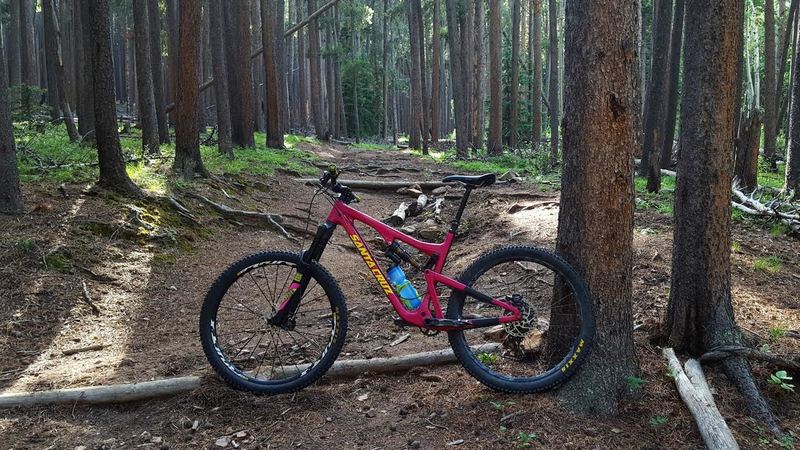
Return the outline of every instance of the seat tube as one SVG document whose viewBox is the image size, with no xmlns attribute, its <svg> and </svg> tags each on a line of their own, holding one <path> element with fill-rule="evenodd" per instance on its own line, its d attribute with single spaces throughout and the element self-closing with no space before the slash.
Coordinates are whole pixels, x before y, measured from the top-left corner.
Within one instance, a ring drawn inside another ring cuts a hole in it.
<svg viewBox="0 0 800 450">
<path fill-rule="evenodd" d="M 470 186 L 465 187 L 465 193 L 461 200 L 459 208 L 452 222 L 450 231 L 454 234 L 456 234 L 462 218 L 463 213 L 465 209 L 470 195 L 473 188 Z"/>
</svg>

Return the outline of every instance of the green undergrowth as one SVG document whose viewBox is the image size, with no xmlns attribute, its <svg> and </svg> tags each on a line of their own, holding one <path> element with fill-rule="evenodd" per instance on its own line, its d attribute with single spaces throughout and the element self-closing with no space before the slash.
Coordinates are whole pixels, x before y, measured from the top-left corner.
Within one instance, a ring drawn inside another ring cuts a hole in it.
<svg viewBox="0 0 800 450">
<path fill-rule="evenodd" d="M 97 153 L 94 148 L 70 142 L 63 127 L 52 125 L 39 132 L 17 133 L 18 154 L 20 177 L 23 183 L 47 182 L 77 184 L 94 182 L 98 178 Z M 214 174 L 265 176 L 273 175 L 277 169 L 308 176 L 317 172 L 312 163 L 316 158 L 315 154 L 297 148 L 300 143 L 317 144 L 316 139 L 288 134 L 285 139 L 287 149 L 280 150 L 264 148 L 265 137 L 263 133 L 256 133 L 256 141 L 262 145 L 254 149 L 235 148 L 233 161 L 219 154 L 215 145 L 201 145 L 201 154 L 206 168 Z M 133 129 L 130 135 L 121 135 L 120 142 L 124 158 L 129 162 L 126 166 L 128 174 L 135 183 L 148 192 L 161 195 L 174 189 L 187 187 L 187 183 L 171 174 L 171 166 L 175 150 L 174 143 L 161 145 L 161 156 L 144 162 L 142 158 L 140 131 Z"/>
<path fill-rule="evenodd" d="M 661 182 L 661 190 L 657 193 L 651 193 L 647 191 L 647 179 L 643 177 L 635 177 L 636 199 L 636 210 L 654 210 L 666 216 L 674 216 L 674 201 L 675 177 L 667 176 L 663 176 Z"/>
</svg>

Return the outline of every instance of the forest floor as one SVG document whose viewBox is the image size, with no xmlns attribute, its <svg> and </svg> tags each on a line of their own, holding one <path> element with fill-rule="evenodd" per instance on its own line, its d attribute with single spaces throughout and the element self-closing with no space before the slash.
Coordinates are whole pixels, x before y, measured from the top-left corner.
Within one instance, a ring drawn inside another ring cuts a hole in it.
<svg viewBox="0 0 800 450">
<path fill-rule="evenodd" d="M 317 173 L 328 161 L 349 169 L 344 178 L 387 180 L 436 180 L 460 170 L 407 152 L 304 143 L 297 147 L 314 155 L 259 175 L 221 173 L 218 178 L 187 183 L 170 182 L 166 188 L 197 215 L 198 224 L 183 218 L 168 206 L 152 201 L 130 202 L 108 193 L 86 191 L 86 183 L 66 183 L 44 180 L 23 185 L 29 213 L 19 218 L 0 218 L 0 387 L 8 392 L 111 384 L 196 374 L 205 377 L 201 388 L 187 395 L 122 405 L 88 406 L 80 404 L 0 411 L 0 434 L 4 448 L 220 448 L 358 448 L 369 449 L 426 448 L 703 448 L 699 433 L 665 369 L 660 349 L 649 342 L 664 317 L 669 293 L 672 238 L 671 205 L 641 194 L 637 204 L 634 246 L 634 333 L 642 371 L 630 380 L 630 396 L 617 417 L 577 417 L 561 409 L 551 394 L 520 396 L 495 393 L 477 382 L 456 364 L 382 376 L 365 374 L 357 379 L 325 379 L 294 395 L 258 397 L 230 390 L 214 375 L 203 354 L 197 332 L 199 309 L 207 288 L 224 268 L 247 254 L 266 249 L 299 249 L 297 245 L 271 229 L 222 218 L 185 194 L 192 190 L 233 207 L 279 213 L 299 224 L 314 189 L 293 180 L 297 175 Z M 784 334 L 800 324 L 800 241 L 761 224 L 736 220 L 733 232 L 733 300 L 739 325 L 771 352 L 788 356 L 800 354 L 800 341 Z M 446 271 L 456 275 L 481 253 L 506 244 L 526 242 L 554 248 L 560 195 L 553 180 L 543 178 L 476 190 Z M 447 347 L 446 336 L 429 337 L 392 324 L 393 311 L 344 236 L 338 232 L 321 262 L 338 278 L 351 311 L 348 338 L 340 359 L 391 356 Z M 719 407 L 742 448 L 792 448 L 792 441 L 778 442 L 742 409 L 742 399 L 714 366 L 706 370 Z M 786 428 L 800 441 L 800 393 L 783 392 L 767 382 L 775 368 L 754 363 L 754 376 Z M 410 197 L 393 192 L 361 191 L 359 209 L 383 219 Z M 443 217 L 448 219 L 457 206 L 457 190 L 446 195 Z M 65 356 L 62 351 L 94 345 L 102 349 Z M 312 222 L 326 213 L 324 200 L 313 207 Z M 407 332 L 412 336 L 397 346 L 388 345 Z M 83 283 L 99 314 L 85 301 Z M 136 207 L 145 225 L 135 223 Z M 156 169 L 168 172 L 168 162 Z"/>
</svg>

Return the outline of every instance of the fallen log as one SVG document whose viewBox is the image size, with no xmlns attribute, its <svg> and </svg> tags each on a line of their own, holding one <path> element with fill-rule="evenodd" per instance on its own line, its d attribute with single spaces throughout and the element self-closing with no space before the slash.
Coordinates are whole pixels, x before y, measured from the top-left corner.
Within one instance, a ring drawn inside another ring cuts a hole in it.
<svg viewBox="0 0 800 450">
<path fill-rule="evenodd" d="M 233 209 L 225 205 L 217 203 L 197 193 L 188 193 L 189 196 L 199 200 L 224 216 L 229 217 L 242 217 L 264 221 L 279 231 L 288 239 L 299 244 L 299 240 L 288 232 L 285 227 L 280 223 L 285 220 L 282 216 L 275 214 Z"/>
<path fill-rule="evenodd" d="M 0 408 L 25 407 L 41 405 L 87 403 L 91 404 L 118 403 L 128 402 L 168 396 L 191 391 L 199 387 L 201 383 L 200 377 L 193 376 L 136 383 L 87 387 L 23 393 L 5 393 L 0 396 Z"/>
<path fill-rule="evenodd" d="M 664 348 L 662 352 L 667 361 L 670 375 L 672 376 L 681 397 L 695 419 L 704 442 L 710 450 L 722 449 L 738 449 L 739 447 L 731 432 L 716 406 L 699 362 L 691 359 L 686 362 L 684 371 L 672 348 Z"/>
<path fill-rule="evenodd" d="M 80 353 L 103 350 L 107 346 L 102 344 L 94 345 L 85 347 L 69 349 L 62 351 L 62 356 L 68 356 Z"/>
<path fill-rule="evenodd" d="M 414 217 L 422 213 L 428 203 L 428 197 L 424 194 L 420 194 L 415 202 L 410 205 L 408 213 L 410 217 Z"/>
<path fill-rule="evenodd" d="M 430 351 L 394 357 L 365 359 L 343 360 L 337 360 L 325 374 L 329 377 L 347 377 L 360 376 L 367 372 L 374 373 L 397 373 L 421 366 L 429 366 L 449 364 L 458 361 L 451 348 L 442 350 Z M 290 365 L 276 367 L 275 371 L 290 376 L 309 368 L 310 364 Z M 492 353 L 500 350 L 501 344 L 495 343 L 490 343 L 472 347 L 473 353 Z"/>
<path fill-rule="evenodd" d="M 416 185 L 423 189 L 431 190 L 440 187 L 448 185 L 452 185 L 452 183 L 447 183 L 431 181 L 382 181 L 360 180 L 339 180 L 338 182 L 353 189 L 372 190 L 396 190 L 401 188 L 405 188 Z M 312 184 L 316 185 L 320 180 L 312 178 L 301 178 L 294 181 L 306 184 Z"/>
<path fill-rule="evenodd" d="M 747 358 L 764 362 L 783 368 L 800 371 L 800 362 L 793 361 L 773 354 L 763 352 L 746 347 L 738 346 L 721 346 L 710 351 L 702 355 L 700 358 L 701 363 L 716 362 L 721 361 L 728 358 L 736 356 L 743 356 Z"/>
</svg>

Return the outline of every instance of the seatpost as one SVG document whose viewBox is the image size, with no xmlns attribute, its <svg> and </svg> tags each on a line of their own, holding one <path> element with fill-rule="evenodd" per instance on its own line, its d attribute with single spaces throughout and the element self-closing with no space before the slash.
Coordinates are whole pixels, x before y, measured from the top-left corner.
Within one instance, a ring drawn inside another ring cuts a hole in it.
<svg viewBox="0 0 800 450">
<path fill-rule="evenodd" d="M 465 193 L 461 200 L 460 205 L 455 217 L 451 223 L 451 227 L 450 231 L 454 234 L 457 234 L 458 229 L 471 192 L 473 190 L 473 186 L 467 185 L 465 189 Z"/>
</svg>

